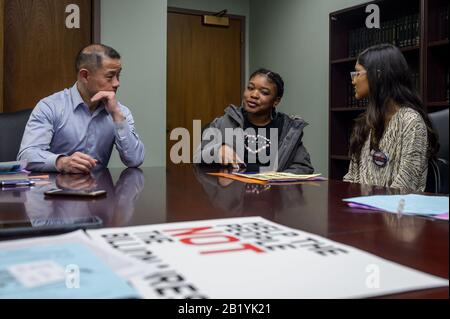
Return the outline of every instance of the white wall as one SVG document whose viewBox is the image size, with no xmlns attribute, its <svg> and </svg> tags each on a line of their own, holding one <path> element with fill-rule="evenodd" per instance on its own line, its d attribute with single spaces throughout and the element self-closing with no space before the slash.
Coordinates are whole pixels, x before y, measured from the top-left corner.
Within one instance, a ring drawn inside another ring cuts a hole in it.
<svg viewBox="0 0 450 319">
<path fill-rule="evenodd" d="M 302 116 L 310 125 L 305 130 L 304 143 L 311 155 L 312 162 L 317 172 L 328 175 L 328 99 L 329 87 L 328 83 L 329 67 L 329 13 L 368 1 L 356 0 L 250 0 L 250 12 L 252 18 L 250 24 L 250 70 L 263 66 L 280 73 L 284 78 L 286 86 L 286 94 L 280 107 L 281 111 Z"/>
<path fill-rule="evenodd" d="M 166 92 L 167 0 L 135 0 L 131 1 L 115 0 L 101 0 L 101 42 L 117 49 L 122 56 L 123 70 L 121 80 L 121 87 L 119 91 L 119 100 L 131 109 L 136 123 L 137 131 L 146 146 L 146 158 L 144 166 L 165 166 L 166 120 Z M 110 162 L 110 167 L 123 167 L 118 155 L 115 151 Z"/>
</svg>

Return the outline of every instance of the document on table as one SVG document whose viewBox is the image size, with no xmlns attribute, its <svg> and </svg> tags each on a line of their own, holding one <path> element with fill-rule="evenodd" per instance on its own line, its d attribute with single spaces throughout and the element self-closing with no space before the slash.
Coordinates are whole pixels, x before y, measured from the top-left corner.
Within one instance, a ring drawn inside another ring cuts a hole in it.
<svg viewBox="0 0 450 319">
<path fill-rule="evenodd" d="M 316 180 L 320 178 L 322 174 L 314 174 L 302 175 L 290 173 L 278 172 L 265 172 L 267 173 L 250 174 L 246 174 L 234 173 L 234 175 L 249 178 L 270 182 L 280 182 L 299 181 Z"/>
<path fill-rule="evenodd" d="M 345 202 L 364 206 L 370 209 L 377 209 L 388 212 L 394 213 L 398 213 L 399 209 L 399 203 L 403 200 L 402 214 L 431 216 L 449 213 L 449 197 L 443 196 L 428 196 L 422 195 L 410 194 L 408 195 L 382 195 L 358 197 L 344 199 Z"/>
<path fill-rule="evenodd" d="M 18 172 L 25 169 L 27 165 L 27 161 L 14 161 L 12 162 L 0 162 L 0 172 Z"/>
<path fill-rule="evenodd" d="M 219 177 L 227 178 L 233 180 L 251 184 L 258 184 L 262 185 L 271 184 L 292 184 L 315 181 L 323 181 L 327 179 L 321 176 L 321 174 L 305 175 L 301 175 L 289 173 L 277 172 L 267 172 L 265 173 L 247 173 L 243 174 L 239 173 L 208 173 L 208 175 Z"/>
<path fill-rule="evenodd" d="M 107 264 L 114 272 L 123 277 L 128 279 L 129 277 L 143 272 L 143 266 L 148 267 L 142 263 L 124 255 L 116 252 L 106 251 L 90 239 L 83 230 L 79 230 L 66 234 L 54 236 L 40 237 L 29 239 L 22 239 L 3 242 L 0 242 L 0 251 L 24 248 L 35 246 L 50 245 L 56 242 L 60 244 L 73 243 L 80 243 L 90 248 L 93 253 Z"/>
<path fill-rule="evenodd" d="M 100 259 L 93 254 L 88 247 L 78 243 L 72 243 L 62 244 L 56 243 L 52 245 L 34 246 L 24 248 L 0 251 L 0 298 L 18 298 L 22 299 L 39 298 L 47 299 L 52 298 L 62 299 L 67 298 L 73 299 L 84 298 L 138 298 L 139 296 L 136 292 L 125 280 L 116 274 Z"/>
<path fill-rule="evenodd" d="M 105 250 L 94 243 L 82 230 L 64 235 L 0 242 L 0 282 L 6 283 L 0 286 L 0 298 L 137 298 L 141 296 L 127 283 L 129 277 L 144 273 L 149 268 L 142 263 L 121 254 Z"/>
</svg>

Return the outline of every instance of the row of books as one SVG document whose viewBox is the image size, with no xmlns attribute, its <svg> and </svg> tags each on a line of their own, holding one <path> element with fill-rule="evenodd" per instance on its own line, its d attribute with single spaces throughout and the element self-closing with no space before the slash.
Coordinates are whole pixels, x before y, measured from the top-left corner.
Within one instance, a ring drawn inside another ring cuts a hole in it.
<svg viewBox="0 0 450 319">
<path fill-rule="evenodd" d="M 380 29 L 369 29 L 365 27 L 352 30 L 349 31 L 348 53 L 349 57 L 354 57 L 356 56 L 365 49 L 373 45 L 383 43 L 390 43 L 399 47 L 418 46 L 420 42 L 420 30 L 419 15 L 417 14 L 401 17 L 394 20 L 388 21 L 381 23 Z"/>
<path fill-rule="evenodd" d="M 448 22 L 449 18 L 449 11 L 450 5 L 447 3 L 446 5 L 442 6 L 440 11 L 438 25 L 438 39 L 448 39 L 449 31 L 449 26 Z"/>
<path fill-rule="evenodd" d="M 447 67 L 447 68 L 445 76 L 445 89 L 446 87 L 445 100 L 448 101 L 449 101 L 449 97 L 450 81 L 450 74 L 448 66 Z"/>
<path fill-rule="evenodd" d="M 367 107 L 368 103 L 368 99 L 364 99 L 358 100 L 356 99 L 355 94 L 354 87 L 351 82 L 348 82 L 347 87 L 347 106 L 350 108 L 356 108 Z M 417 91 L 419 91 L 420 87 L 420 74 L 418 73 L 414 73 L 413 72 L 412 77 L 413 84 Z M 447 83 L 447 89 L 448 87 L 448 81 Z"/>
<path fill-rule="evenodd" d="M 368 99 L 359 99 L 361 100 L 356 99 L 355 95 L 355 91 L 354 87 L 351 82 L 348 82 L 347 85 L 347 107 L 352 108 L 356 108 L 367 107 L 368 105 Z"/>
<path fill-rule="evenodd" d="M 412 73 L 412 77 L 413 85 L 417 91 L 418 92 L 420 92 L 420 74 L 418 73 Z"/>
<path fill-rule="evenodd" d="M 367 107 L 368 105 L 368 99 L 361 99 L 359 100 L 355 97 L 353 88 L 352 88 L 348 95 L 348 107 L 352 108 L 356 108 Z"/>
</svg>

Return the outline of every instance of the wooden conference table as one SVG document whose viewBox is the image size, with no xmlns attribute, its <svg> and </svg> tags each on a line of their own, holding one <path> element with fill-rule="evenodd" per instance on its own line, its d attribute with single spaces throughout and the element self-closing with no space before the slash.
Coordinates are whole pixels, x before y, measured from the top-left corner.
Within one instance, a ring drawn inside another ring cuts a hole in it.
<svg viewBox="0 0 450 319">
<path fill-rule="evenodd" d="M 385 213 L 369 213 L 347 206 L 341 199 L 357 196 L 380 194 L 399 194 L 398 190 L 346 183 L 339 181 L 312 182 L 296 185 L 270 186 L 257 186 L 221 179 L 207 175 L 207 170 L 186 165 L 174 168 L 113 169 L 96 172 L 90 176 L 51 175 L 51 184 L 39 185 L 29 189 L 0 190 L 0 221 L 40 218 L 58 218 L 97 215 L 103 220 L 105 227 L 114 227 L 237 217 L 260 216 L 286 226 L 313 233 L 344 244 L 358 248 L 381 257 L 415 269 L 448 279 L 449 271 L 449 223 L 419 217 L 401 216 Z M 75 188 L 97 187 L 108 191 L 107 197 L 94 200 L 45 199 L 43 193 L 50 188 L 54 188 L 56 183 L 59 187 Z M 449 292 L 447 287 L 386 296 L 390 298 L 449 298 Z"/>
</svg>

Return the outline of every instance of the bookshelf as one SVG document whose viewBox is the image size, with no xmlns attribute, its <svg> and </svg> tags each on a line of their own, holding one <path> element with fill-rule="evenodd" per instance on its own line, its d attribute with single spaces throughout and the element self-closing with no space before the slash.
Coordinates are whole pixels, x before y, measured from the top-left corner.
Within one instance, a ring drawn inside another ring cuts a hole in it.
<svg viewBox="0 0 450 319">
<path fill-rule="evenodd" d="M 354 69 L 358 53 L 370 46 L 379 43 L 391 43 L 399 47 L 409 64 L 414 81 L 428 112 L 435 112 L 449 107 L 449 68 L 448 57 L 449 51 L 448 28 L 448 1 L 442 0 L 378 0 L 330 13 L 329 110 L 329 177 L 333 179 L 342 179 L 347 172 L 349 164 L 349 142 L 355 118 L 365 111 L 368 101 L 356 101 L 351 83 L 350 74 Z M 365 11 L 366 6 L 372 3 L 376 4 L 380 7 L 381 29 L 365 29 L 365 20 L 368 15 Z"/>
</svg>

